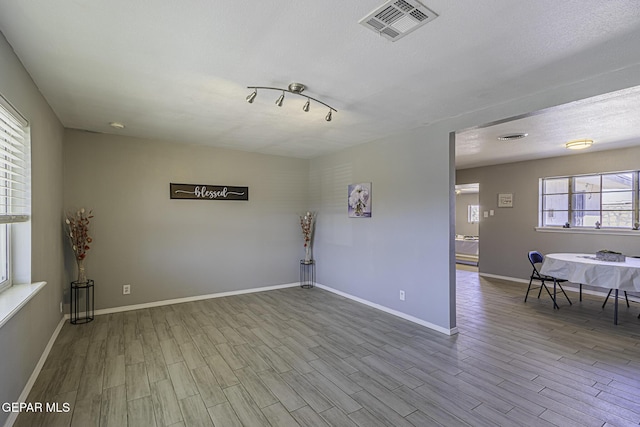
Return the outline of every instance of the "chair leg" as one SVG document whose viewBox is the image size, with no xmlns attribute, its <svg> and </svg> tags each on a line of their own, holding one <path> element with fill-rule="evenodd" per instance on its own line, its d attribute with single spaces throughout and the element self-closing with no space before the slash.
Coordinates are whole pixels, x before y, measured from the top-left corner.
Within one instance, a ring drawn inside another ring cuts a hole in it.
<svg viewBox="0 0 640 427">
<path fill-rule="evenodd" d="M 602 308 L 604 308 L 610 295 L 613 290 L 614 289 L 611 289 L 608 294 L 602 306 Z M 630 306 L 627 293 L 628 292 L 624 291 L 625 298 L 628 309 Z"/>
<path fill-rule="evenodd" d="M 524 302 L 526 303 L 528 296 L 529 292 L 531 288 L 533 278 L 531 278 L 528 286 L 527 292 L 525 296 Z"/>
<path fill-rule="evenodd" d="M 604 304 L 603 302 L 602 308 L 604 308 L 612 291 L 614 289 L 611 289 L 608 293 L 606 298 L 605 299 Z"/>
<path fill-rule="evenodd" d="M 624 291 L 625 298 L 628 309 L 630 307 L 628 298 L 627 293 L 628 292 Z"/>
<path fill-rule="evenodd" d="M 579 289 L 579 299 L 581 303 L 582 301 L 582 286 L 583 286 L 580 282 Z"/>
<path fill-rule="evenodd" d="M 543 281 L 542 284 L 542 285 L 549 295 L 552 300 L 554 304 L 554 309 L 559 309 L 559 307 L 556 302 L 556 300 L 544 283 Z M 554 284 L 555 286 L 555 281 Z M 555 295 L 555 292 L 554 293 Z"/>
<path fill-rule="evenodd" d="M 560 288 L 560 289 L 565 296 L 568 301 L 571 306 L 572 304 L 572 302 L 571 301 L 564 290 L 562 286 L 558 283 L 558 285 Z"/>
<path fill-rule="evenodd" d="M 542 288 L 542 286 L 540 286 L 539 289 L 538 299 L 540 299 Z"/>
</svg>

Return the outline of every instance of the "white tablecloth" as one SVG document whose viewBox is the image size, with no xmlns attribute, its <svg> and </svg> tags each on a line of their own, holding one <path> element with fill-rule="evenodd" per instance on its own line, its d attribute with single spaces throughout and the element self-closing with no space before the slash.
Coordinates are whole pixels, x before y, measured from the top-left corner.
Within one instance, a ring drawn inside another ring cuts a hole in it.
<svg viewBox="0 0 640 427">
<path fill-rule="evenodd" d="M 640 259 L 632 258 L 626 258 L 626 262 L 608 262 L 597 260 L 594 254 L 559 253 L 546 255 L 540 271 L 541 274 L 567 280 L 571 282 L 610 289 L 617 289 L 629 291 L 640 291 Z"/>
<path fill-rule="evenodd" d="M 476 256 L 479 255 L 479 240 L 471 240 L 455 239 L 455 253 L 463 255 L 472 255 Z"/>
</svg>

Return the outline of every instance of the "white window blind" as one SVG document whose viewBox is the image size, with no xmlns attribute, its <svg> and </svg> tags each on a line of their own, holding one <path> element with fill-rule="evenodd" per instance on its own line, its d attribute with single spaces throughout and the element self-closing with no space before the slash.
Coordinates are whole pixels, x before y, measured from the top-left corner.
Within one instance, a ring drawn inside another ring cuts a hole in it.
<svg viewBox="0 0 640 427">
<path fill-rule="evenodd" d="M 9 102 L 0 95 L 0 224 L 3 224 L 28 221 L 31 211 L 30 204 L 30 158 L 29 129 L 27 120 L 11 106 Z"/>
</svg>

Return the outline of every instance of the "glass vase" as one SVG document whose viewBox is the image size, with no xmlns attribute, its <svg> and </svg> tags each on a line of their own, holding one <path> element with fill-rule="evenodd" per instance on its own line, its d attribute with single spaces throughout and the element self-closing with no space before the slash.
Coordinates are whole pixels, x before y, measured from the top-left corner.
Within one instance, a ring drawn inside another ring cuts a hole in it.
<svg viewBox="0 0 640 427">
<path fill-rule="evenodd" d="M 77 278 L 77 282 L 80 283 L 85 283 L 87 282 L 87 278 L 85 269 L 84 264 L 84 260 L 82 259 L 77 259 L 78 274 Z"/>
<path fill-rule="evenodd" d="M 304 259 L 305 264 L 309 264 L 310 263 L 312 259 L 311 246 L 309 245 L 308 244 L 305 248 L 305 261 Z"/>
</svg>

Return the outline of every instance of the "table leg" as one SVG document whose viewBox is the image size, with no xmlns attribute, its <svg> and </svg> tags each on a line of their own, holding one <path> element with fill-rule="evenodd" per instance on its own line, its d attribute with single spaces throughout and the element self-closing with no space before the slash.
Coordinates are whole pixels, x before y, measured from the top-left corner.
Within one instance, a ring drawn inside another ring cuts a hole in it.
<svg viewBox="0 0 640 427">
<path fill-rule="evenodd" d="M 554 279 L 554 293 L 553 295 L 554 309 L 559 309 L 559 307 L 556 302 L 556 284 L 557 282 L 555 278 Z"/>
<path fill-rule="evenodd" d="M 615 289 L 615 294 L 614 313 L 614 324 L 617 325 L 618 323 L 618 296 L 619 290 L 617 289 Z"/>
</svg>

